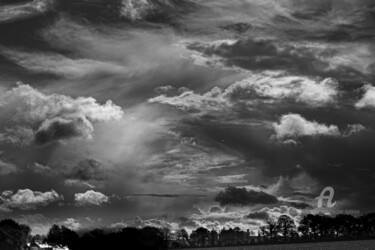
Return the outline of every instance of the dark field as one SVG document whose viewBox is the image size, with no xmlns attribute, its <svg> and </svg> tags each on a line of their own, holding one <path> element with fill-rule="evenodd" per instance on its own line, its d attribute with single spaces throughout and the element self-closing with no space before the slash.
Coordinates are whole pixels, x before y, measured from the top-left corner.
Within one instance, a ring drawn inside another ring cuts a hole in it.
<svg viewBox="0 0 375 250">
<path fill-rule="evenodd" d="M 237 247 L 209 248 L 197 248 L 192 250 L 198 250 L 202 249 L 207 250 L 248 250 L 252 249 L 257 250 L 291 250 L 289 249 L 298 250 L 333 250 L 335 249 L 344 250 L 348 249 L 353 250 L 371 250 L 375 249 L 375 240 L 367 240 L 365 241 L 356 241 L 334 242 L 315 243 L 301 244 L 292 244 L 278 245 L 256 246 L 241 246 Z"/>
</svg>

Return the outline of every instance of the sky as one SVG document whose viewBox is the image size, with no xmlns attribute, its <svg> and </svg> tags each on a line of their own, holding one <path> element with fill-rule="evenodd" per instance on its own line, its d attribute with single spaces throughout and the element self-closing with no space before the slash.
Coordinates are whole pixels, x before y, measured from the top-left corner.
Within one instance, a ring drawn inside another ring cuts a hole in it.
<svg viewBox="0 0 375 250">
<path fill-rule="evenodd" d="M 264 223 L 264 219 L 286 214 L 298 221 L 303 209 L 316 207 L 316 198 L 326 186 L 334 187 L 336 208 L 356 210 L 367 213 L 375 210 L 375 153 L 375 85 L 374 35 L 375 31 L 375 2 L 363 0 L 153 0 L 75 0 L 65 1 L 61 0 L 7 1 L 3 0 L 0 9 L 0 147 L 0 218 L 11 218 L 30 225 L 34 234 L 45 234 L 54 223 L 79 231 L 97 227 L 109 228 L 155 226 L 176 230 L 183 228 L 190 230 L 202 226 L 212 229 L 234 227 L 255 230 Z"/>
</svg>

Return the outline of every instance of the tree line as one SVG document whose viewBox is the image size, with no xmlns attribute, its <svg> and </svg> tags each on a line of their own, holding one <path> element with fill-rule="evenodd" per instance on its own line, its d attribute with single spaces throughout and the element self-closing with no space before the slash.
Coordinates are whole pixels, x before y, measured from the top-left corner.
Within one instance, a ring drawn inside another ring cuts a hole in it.
<svg viewBox="0 0 375 250">
<path fill-rule="evenodd" d="M 334 217 L 320 214 L 309 214 L 303 217 L 297 225 L 293 218 L 283 215 L 276 219 L 269 218 L 263 221 L 264 226 L 260 227 L 258 231 L 242 230 L 238 227 L 225 229 L 217 231 L 201 227 L 194 230 L 189 234 L 184 228 L 172 233 L 169 229 L 162 229 L 151 227 L 146 227 L 141 229 L 131 228 L 124 228 L 113 231 L 97 229 L 81 234 L 63 226 L 53 225 L 45 236 L 36 235 L 30 236 L 30 227 L 16 222 L 10 219 L 0 221 L 0 249 L 9 250 L 26 250 L 26 244 L 34 241 L 47 243 L 53 245 L 67 246 L 71 250 L 83 250 L 122 249 L 121 245 L 125 249 L 154 250 L 217 246 L 231 246 L 261 244 L 271 244 L 324 241 L 367 239 L 375 239 L 375 213 L 357 217 L 346 215 L 338 215 Z"/>
</svg>

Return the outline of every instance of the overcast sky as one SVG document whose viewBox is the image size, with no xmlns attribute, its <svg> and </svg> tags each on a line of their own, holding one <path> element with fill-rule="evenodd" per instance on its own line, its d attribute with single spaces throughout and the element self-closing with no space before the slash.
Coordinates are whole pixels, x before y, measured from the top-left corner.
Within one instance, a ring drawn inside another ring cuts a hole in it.
<svg viewBox="0 0 375 250">
<path fill-rule="evenodd" d="M 256 230 L 263 219 L 286 213 L 298 220 L 302 208 L 316 208 L 316 198 L 326 185 L 334 188 L 337 209 L 357 209 L 364 213 L 375 210 L 375 89 L 372 85 L 375 79 L 374 35 L 375 31 L 375 4 L 365 0 L 179 0 L 139 0 L 97 1 L 19 0 L 2 2 L 0 13 L 0 218 L 12 218 L 30 225 L 35 233 L 45 233 L 54 222 L 76 230 L 95 227 L 154 226 L 191 229 L 200 226 L 211 228 L 234 227 Z"/>
</svg>

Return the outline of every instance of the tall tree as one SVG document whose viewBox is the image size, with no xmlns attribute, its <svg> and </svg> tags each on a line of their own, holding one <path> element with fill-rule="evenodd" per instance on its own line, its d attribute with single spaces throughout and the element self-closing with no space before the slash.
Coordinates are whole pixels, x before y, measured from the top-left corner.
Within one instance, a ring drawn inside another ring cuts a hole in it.
<svg viewBox="0 0 375 250">
<path fill-rule="evenodd" d="M 293 233 L 294 232 L 296 227 L 295 223 L 293 219 L 287 215 L 281 215 L 278 220 L 277 223 L 278 228 L 279 228 L 281 233 L 283 236 L 285 241 L 286 241 L 288 236 L 289 238 Z"/>
<path fill-rule="evenodd" d="M 206 246 L 206 242 L 208 241 L 210 234 L 208 230 L 208 229 L 201 227 L 199 227 L 199 228 L 195 230 L 195 231 L 197 235 L 199 240 L 200 246 Z"/>
<path fill-rule="evenodd" d="M 270 218 L 267 219 L 263 221 L 266 223 L 266 228 L 268 231 L 269 236 L 271 240 L 274 240 L 277 235 L 279 230 L 278 225 L 278 224 L 274 219 Z"/>
</svg>

